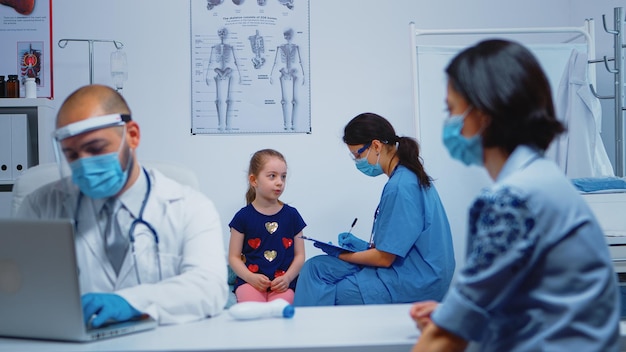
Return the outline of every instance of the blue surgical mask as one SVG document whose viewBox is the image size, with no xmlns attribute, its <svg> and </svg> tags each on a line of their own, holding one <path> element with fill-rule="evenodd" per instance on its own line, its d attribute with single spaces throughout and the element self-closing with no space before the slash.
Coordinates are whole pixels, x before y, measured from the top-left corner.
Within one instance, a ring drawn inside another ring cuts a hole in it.
<svg viewBox="0 0 626 352">
<path fill-rule="evenodd" d="M 444 121 L 443 134 L 443 142 L 452 158 L 460 161 L 467 165 L 472 165 L 483 166 L 483 154 L 482 141 L 480 133 L 468 138 L 461 134 L 465 118 L 469 110 L 461 115 L 454 115 L 448 118 Z"/>
<path fill-rule="evenodd" d="M 373 165 L 368 163 L 367 159 L 369 155 L 369 149 L 368 153 L 365 157 L 357 159 L 355 161 L 356 168 L 364 174 L 368 176 L 375 177 L 383 174 L 383 170 L 379 162 L 380 154 L 378 157 L 376 164 Z"/>
<path fill-rule="evenodd" d="M 124 172 L 119 161 L 118 152 L 77 159 L 69 164 L 72 171 L 72 180 L 84 194 L 94 199 L 100 199 L 113 196 L 119 192 L 127 182 L 130 166 Z"/>
</svg>

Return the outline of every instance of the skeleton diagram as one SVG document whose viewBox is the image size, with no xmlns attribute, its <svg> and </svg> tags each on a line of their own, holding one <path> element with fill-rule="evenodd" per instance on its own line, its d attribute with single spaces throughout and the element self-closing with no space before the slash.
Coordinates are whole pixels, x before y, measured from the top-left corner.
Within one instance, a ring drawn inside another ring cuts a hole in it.
<svg viewBox="0 0 626 352">
<path fill-rule="evenodd" d="M 211 10 L 215 7 L 222 4 L 224 0 L 207 0 L 207 10 Z M 293 4 L 294 0 L 278 0 L 280 4 L 285 6 L 291 10 L 295 7 Z M 238 6 L 243 5 L 245 0 L 232 0 L 233 3 Z M 265 6 L 268 0 L 257 0 L 257 4 L 260 6 Z M 9 2 L 13 1 L 14 2 L 18 0 L 0 0 L 0 4 L 4 4 L 4 2 Z M 29 0 L 25 2 L 31 1 L 31 4 L 35 0 Z"/>
<path fill-rule="evenodd" d="M 266 59 L 261 56 L 264 52 L 264 38 L 258 34 L 260 32 L 256 29 L 256 34 L 252 36 L 249 36 L 250 43 L 252 52 L 256 55 L 252 59 L 253 65 L 255 69 L 259 69 L 264 63 Z"/>
<path fill-rule="evenodd" d="M 205 78 L 207 86 L 210 86 L 211 80 L 211 72 L 216 73 L 212 78 L 215 82 L 216 96 L 215 102 L 218 116 L 218 129 L 221 131 L 230 129 L 230 114 L 232 106 L 231 93 L 232 71 L 231 62 L 237 70 L 239 82 L 241 84 L 241 76 L 235 55 L 233 46 L 224 43 L 224 39 L 228 36 L 228 32 L 226 28 L 222 28 L 217 31 L 222 43 L 212 46 L 209 61 L 206 71 Z"/>
<path fill-rule="evenodd" d="M 209 10 L 211 10 L 215 7 L 223 3 L 223 0 L 207 0 L 207 9 Z"/>
<path fill-rule="evenodd" d="M 280 78 L 282 98 L 281 102 L 283 114 L 284 126 L 285 131 L 289 129 L 294 130 L 295 114 L 297 102 L 296 97 L 296 92 L 297 82 L 300 76 L 301 76 L 303 86 L 305 82 L 305 73 L 302 64 L 298 45 L 290 43 L 294 33 L 292 29 L 287 29 L 284 33 L 284 37 L 287 43 L 277 47 L 275 59 L 270 75 L 270 84 L 274 84 L 272 76 L 280 56 L 280 62 L 283 66 L 280 70 Z"/>
<path fill-rule="evenodd" d="M 292 10 L 294 7 L 294 0 L 278 0 L 280 4 L 281 4 L 285 6 L 289 9 Z"/>
</svg>

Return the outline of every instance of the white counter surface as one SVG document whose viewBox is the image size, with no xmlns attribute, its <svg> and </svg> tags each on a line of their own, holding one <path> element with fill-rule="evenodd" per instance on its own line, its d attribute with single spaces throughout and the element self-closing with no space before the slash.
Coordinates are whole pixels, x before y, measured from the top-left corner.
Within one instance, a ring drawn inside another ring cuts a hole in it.
<svg viewBox="0 0 626 352">
<path fill-rule="evenodd" d="M 236 321 L 226 312 L 217 317 L 193 323 L 173 326 L 163 326 L 154 330 L 88 343 L 79 343 L 0 338 L 0 352 L 19 351 L 40 352 L 130 351 L 154 352 L 175 351 L 300 351 L 304 352 L 325 350 L 340 351 L 383 351 L 388 352 L 409 351 L 420 334 L 408 314 L 410 304 L 389 305 L 344 306 L 336 307 L 296 308 L 295 316 L 291 319 L 278 318 L 246 321 Z M 626 351 L 626 321 L 622 321 L 620 325 L 622 340 L 622 351 Z"/>
</svg>

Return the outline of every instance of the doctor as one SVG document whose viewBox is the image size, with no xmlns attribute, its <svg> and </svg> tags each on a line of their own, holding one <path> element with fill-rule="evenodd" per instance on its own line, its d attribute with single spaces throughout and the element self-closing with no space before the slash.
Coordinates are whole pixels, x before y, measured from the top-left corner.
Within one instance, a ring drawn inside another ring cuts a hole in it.
<svg viewBox="0 0 626 352">
<path fill-rule="evenodd" d="M 160 324 L 176 324 L 200 319 L 218 314 L 226 303 L 228 291 L 226 262 L 220 220 L 213 203 L 202 194 L 165 176 L 158 171 L 142 167 L 136 157 L 136 150 L 140 141 L 140 127 L 132 118 L 129 107 L 121 95 L 109 87 L 98 85 L 90 85 L 78 89 L 67 98 L 58 112 L 54 137 L 58 148 L 57 159 L 61 167 L 62 179 L 40 188 L 25 198 L 17 216 L 41 218 L 73 218 L 76 226 L 76 246 L 84 315 L 87 322 L 96 327 L 111 319 L 121 321 L 146 313 L 158 320 Z M 68 166 L 72 175 L 63 175 Z"/>
</svg>

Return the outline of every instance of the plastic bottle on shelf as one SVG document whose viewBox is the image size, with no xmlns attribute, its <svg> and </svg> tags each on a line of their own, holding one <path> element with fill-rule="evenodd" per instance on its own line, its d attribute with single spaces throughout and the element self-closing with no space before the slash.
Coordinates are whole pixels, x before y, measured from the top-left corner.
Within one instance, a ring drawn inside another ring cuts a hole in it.
<svg viewBox="0 0 626 352">
<path fill-rule="evenodd" d="M 8 80 L 5 84 L 6 88 L 6 98 L 19 98 L 20 96 L 20 89 L 19 85 L 18 76 L 16 75 L 8 75 Z"/>
<path fill-rule="evenodd" d="M 295 307 L 283 299 L 277 299 L 269 302 L 244 302 L 235 304 L 228 309 L 229 312 L 232 317 L 238 320 L 246 320 L 266 318 L 292 318 L 295 313 Z"/>
<path fill-rule="evenodd" d="M 25 98 L 37 98 L 37 87 L 36 82 L 34 77 L 29 77 L 25 78 L 24 86 Z"/>
</svg>

